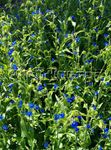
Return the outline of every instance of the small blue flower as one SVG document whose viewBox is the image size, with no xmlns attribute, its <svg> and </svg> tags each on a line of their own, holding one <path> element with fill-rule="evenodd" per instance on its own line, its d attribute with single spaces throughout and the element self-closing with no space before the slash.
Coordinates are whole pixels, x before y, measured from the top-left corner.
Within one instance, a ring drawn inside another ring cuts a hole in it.
<svg viewBox="0 0 111 150">
<path fill-rule="evenodd" d="M 93 104 L 92 106 L 94 110 L 96 110 L 96 106 Z"/>
<path fill-rule="evenodd" d="M 37 12 L 32 12 L 32 15 L 35 15 L 36 13 Z"/>
<path fill-rule="evenodd" d="M 60 119 L 60 118 L 59 114 L 55 114 L 54 117 L 55 122 L 56 121 Z"/>
<path fill-rule="evenodd" d="M 98 150 L 102 150 L 104 149 L 100 146 Z"/>
<path fill-rule="evenodd" d="M 75 132 L 78 132 L 80 130 L 78 129 L 80 128 L 76 127 L 74 128 Z"/>
<path fill-rule="evenodd" d="M 93 82 L 89 82 L 88 85 L 91 86 L 93 85 Z"/>
<path fill-rule="evenodd" d="M 110 82 L 106 82 L 106 85 L 109 86 L 110 84 Z"/>
<path fill-rule="evenodd" d="M 11 83 L 7 86 L 10 88 L 12 88 L 14 84 L 12 83 Z"/>
<path fill-rule="evenodd" d="M 64 115 L 66 114 L 63 113 L 59 114 L 60 119 L 61 118 L 64 118 L 66 116 Z"/>
<path fill-rule="evenodd" d="M 6 131 L 8 130 L 8 127 L 5 123 L 3 126 L 2 124 L 2 129 Z"/>
<path fill-rule="evenodd" d="M 64 76 L 64 72 L 61 73 L 61 78 L 65 77 Z"/>
<path fill-rule="evenodd" d="M 13 63 L 12 68 L 14 71 L 18 70 L 18 68 L 15 63 L 14 65 Z"/>
<path fill-rule="evenodd" d="M 75 88 L 78 89 L 81 87 L 77 85 Z"/>
<path fill-rule="evenodd" d="M 77 18 L 75 16 L 71 16 L 71 18 L 73 21 Z"/>
<path fill-rule="evenodd" d="M 70 103 L 72 102 L 71 98 L 67 98 L 67 102 Z"/>
<path fill-rule="evenodd" d="M 0 80 L 0 85 L 1 87 L 2 83 Z"/>
<path fill-rule="evenodd" d="M 96 91 L 95 94 L 96 97 L 99 93 L 99 91 Z"/>
<path fill-rule="evenodd" d="M 16 42 L 17 41 L 12 42 L 12 46 L 13 46 L 17 43 Z"/>
<path fill-rule="evenodd" d="M 110 44 L 108 42 L 104 42 L 104 46 L 108 46 Z"/>
<path fill-rule="evenodd" d="M 94 31 L 98 32 L 98 28 L 97 27 L 93 29 L 96 30 Z"/>
<path fill-rule="evenodd" d="M 41 113 L 44 113 L 45 111 L 42 107 L 40 110 Z"/>
<path fill-rule="evenodd" d="M 107 128 L 105 128 L 104 131 L 104 133 L 108 133 L 109 129 Z"/>
<path fill-rule="evenodd" d="M 29 112 L 26 112 L 26 116 L 31 117 L 32 116 L 32 112 L 31 111 L 27 111 Z"/>
<path fill-rule="evenodd" d="M 35 110 L 39 110 L 41 108 L 37 105 L 34 106 Z"/>
<path fill-rule="evenodd" d="M 59 87 L 58 86 L 57 84 L 54 84 L 54 88 L 55 90 Z"/>
<path fill-rule="evenodd" d="M 32 108 L 30 109 L 34 108 L 34 104 L 33 103 L 30 103 L 28 104 L 29 108 Z"/>
<path fill-rule="evenodd" d="M 43 90 L 43 86 L 41 85 L 39 85 L 37 89 L 39 90 L 37 91 L 42 91 Z"/>
<path fill-rule="evenodd" d="M 97 46 L 96 42 L 93 42 L 93 46 L 96 47 Z"/>
<path fill-rule="evenodd" d="M 23 104 L 23 101 L 21 99 L 18 104 L 18 108 L 21 108 Z"/>
<path fill-rule="evenodd" d="M 109 117 L 108 120 L 111 120 L 111 117 Z"/>
<path fill-rule="evenodd" d="M 44 143 L 44 148 L 47 149 L 49 144 L 47 141 Z"/>
<path fill-rule="evenodd" d="M 9 49 L 8 55 L 11 56 L 14 50 L 12 48 L 10 51 Z"/>
<path fill-rule="evenodd" d="M 82 116 L 78 116 L 78 119 L 82 119 Z"/>
<path fill-rule="evenodd" d="M 45 77 L 46 77 L 47 73 L 43 73 L 42 76 Z"/>
<path fill-rule="evenodd" d="M 10 58 L 10 62 L 13 62 L 14 58 L 12 58 L 14 57 Z"/>
<path fill-rule="evenodd" d="M 52 62 L 54 62 L 54 60 L 56 59 L 52 58 Z"/>
<path fill-rule="evenodd" d="M 9 104 L 12 104 L 16 102 L 14 100 L 10 100 Z"/>
<path fill-rule="evenodd" d="M 92 125 L 88 124 L 86 126 L 87 129 L 91 128 L 91 126 Z"/>
<path fill-rule="evenodd" d="M 3 119 L 3 116 L 1 114 L 0 116 L 0 121 L 4 120 Z"/>
<path fill-rule="evenodd" d="M 80 42 L 80 37 L 76 37 L 76 43 Z"/>
<path fill-rule="evenodd" d="M 77 121 L 73 121 L 73 123 L 71 125 L 72 128 L 76 128 L 79 124 Z"/>
<path fill-rule="evenodd" d="M 104 36 L 104 38 L 107 38 L 108 37 L 108 33 L 105 33 Z"/>
</svg>

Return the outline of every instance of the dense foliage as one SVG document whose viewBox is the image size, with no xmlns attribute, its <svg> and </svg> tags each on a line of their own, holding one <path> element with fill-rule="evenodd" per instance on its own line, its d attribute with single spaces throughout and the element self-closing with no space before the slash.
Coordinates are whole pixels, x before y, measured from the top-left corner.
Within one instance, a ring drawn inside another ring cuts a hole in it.
<svg viewBox="0 0 111 150">
<path fill-rule="evenodd" d="M 111 4 L 110 0 L 28 0 L 6 0 L 2 1 L 0 0 L 0 150 L 42 150 L 46 149 L 51 150 L 111 150 L 111 67 L 111 43 L 110 39 L 111 35 Z"/>
</svg>

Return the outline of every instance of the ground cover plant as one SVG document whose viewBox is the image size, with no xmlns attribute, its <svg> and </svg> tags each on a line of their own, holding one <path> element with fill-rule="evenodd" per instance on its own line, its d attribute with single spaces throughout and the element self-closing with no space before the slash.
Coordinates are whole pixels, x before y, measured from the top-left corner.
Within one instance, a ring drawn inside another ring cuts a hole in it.
<svg viewBox="0 0 111 150">
<path fill-rule="evenodd" d="M 73 150 L 111 150 L 111 43 L 110 39 L 111 35 L 111 0 L 105 0 L 39 0 L 0 0 L 0 150 Z"/>
</svg>

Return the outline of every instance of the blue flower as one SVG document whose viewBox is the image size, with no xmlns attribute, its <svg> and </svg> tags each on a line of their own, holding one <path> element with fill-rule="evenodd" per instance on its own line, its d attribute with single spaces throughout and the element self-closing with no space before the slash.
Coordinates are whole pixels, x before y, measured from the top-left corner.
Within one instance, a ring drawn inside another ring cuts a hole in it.
<svg viewBox="0 0 111 150">
<path fill-rule="evenodd" d="M 13 63 L 12 68 L 14 71 L 18 70 L 18 68 L 15 63 L 14 65 Z"/>
<path fill-rule="evenodd" d="M 27 111 L 29 112 L 26 112 L 26 116 L 31 117 L 32 116 L 32 112 L 31 111 Z"/>
<path fill-rule="evenodd" d="M 96 47 L 97 46 L 96 42 L 93 42 L 93 46 Z"/>
<path fill-rule="evenodd" d="M 73 129 L 77 132 L 80 130 L 78 129 L 80 128 L 76 127 Z"/>
<path fill-rule="evenodd" d="M 98 150 L 102 150 L 104 149 L 100 146 Z"/>
<path fill-rule="evenodd" d="M 2 83 L 0 80 L 0 85 L 1 87 Z"/>
<path fill-rule="evenodd" d="M 0 116 L 0 121 L 4 120 L 3 119 L 3 116 L 1 114 Z"/>
<path fill-rule="evenodd" d="M 91 86 L 93 85 L 93 82 L 89 82 L 88 85 Z"/>
<path fill-rule="evenodd" d="M 81 87 L 77 85 L 75 88 L 78 89 Z"/>
<path fill-rule="evenodd" d="M 14 57 L 10 58 L 10 62 L 13 62 L 14 58 L 12 58 Z"/>
<path fill-rule="evenodd" d="M 32 12 L 32 15 L 35 15 L 36 13 L 37 12 Z"/>
<path fill-rule="evenodd" d="M 54 84 L 54 89 L 57 89 L 58 87 L 58 85 L 56 84 Z"/>
<path fill-rule="evenodd" d="M 43 90 L 43 86 L 41 85 L 38 86 L 38 91 L 42 91 Z"/>
<path fill-rule="evenodd" d="M 64 118 L 66 116 L 64 115 L 66 114 L 63 113 L 59 114 L 60 119 L 61 118 Z"/>
<path fill-rule="evenodd" d="M 39 110 L 41 108 L 37 105 L 34 106 L 35 110 Z"/>
<path fill-rule="evenodd" d="M 109 117 L 108 120 L 111 120 L 111 117 Z"/>
<path fill-rule="evenodd" d="M 2 129 L 6 131 L 8 130 L 8 127 L 5 123 L 3 126 L 2 124 Z"/>
<path fill-rule="evenodd" d="M 21 108 L 23 104 L 23 101 L 21 99 L 18 104 L 18 108 Z"/>
<path fill-rule="evenodd" d="M 67 98 L 67 102 L 70 103 L 72 102 L 71 98 Z"/>
<path fill-rule="evenodd" d="M 71 125 L 71 127 L 75 129 L 79 124 L 78 122 L 74 121 L 73 122 Z"/>
<path fill-rule="evenodd" d="M 64 72 L 61 73 L 61 78 L 65 77 L 64 76 Z"/>
<path fill-rule="evenodd" d="M 108 36 L 107 32 L 106 34 L 105 32 L 104 37 L 107 38 Z"/>
<path fill-rule="evenodd" d="M 106 82 L 106 85 L 109 86 L 110 84 L 110 82 Z"/>
<path fill-rule="evenodd" d="M 55 114 L 54 116 L 54 120 L 56 120 L 56 121 L 60 119 L 60 118 L 59 114 Z"/>
<path fill-rule="evenodd" d="M 76 41 L 77 43 L 80 42 L 80 37 L 76 37 Z"/>
<path fill-rule="evenodd" d="M 32 108 L 30 109 L 34 108 L 34 104 L 33 103 L 30 103 L 28 104 L 29 108 Z"/>
<path fill-rule="evenodd" d="M 92 106 L 94 110 L 96 110 L 96 106 L 93 104 Z"/>
<path fill-rule="evenodd" d="M 45 149 L 48 148 L 49 143 L 47 141 L 44 143 L 44 147 Z"/>
<path fill-rule="evenodd" d="M 14 50 L 12 48 L 8 53 L 9 56 L 11 56 Z"/>
<path fill-rule="evenodd" d="M 7 86 L 10 88 L 12 88 L 14 84 L 12 83 L 11 83 Z"/>
<path fill-rule="evenodd" d="M 71 16 L 71 18 L 73 21 L 77 18 L 75 16 Z"/>
<path fill-rule="evenodd" d="M 108 46 L 110 44 L 108 42 L 104 42 L 104 46 Z"/>
<path fill-rule="evenodd" d="M 104 133 L 108 133 L 109 129 L 107 128 L 105 128 L 104 131 Z"/>
<path fill-rule="evenodd" d="M 40 110 L 41 113 L 44 113 L 45 111 L 42 107 Z"/>
<path fill-rule="evenodd" d="M 88 124 L 86 126 L 87 129 L 91 128 L 91 126 L 92 125 Z"/>
<path fill-rule="evenodd" d="M 82 119 L 82 116 L 78 116 L 78 119 Z"/>
<path fill-rule="evenodd" d="M 56 59 L 52 58 L 52 62 L 54 62 L 54 60 Z"/>
<path fill-rule="evenodd" d="M 12 104 L 16 102 L 14 100 L 10 100 L 10 104 Z"/>
<path fill-rule="evenodd" d="M 12 42 L 12 46 L 13 46 L 17 43 L 16 42 L 17 41 Z"/>
<path fill-rule="evenodd" d="M 96 30 L 94 31 L 98 32 L 98 28 L 97 27 L 93 29 Z"/>
<path fill-rule="evenodd" d="M 95 95 L 96 97 L 99 93 L 97 90 L 95 93 Z"/>
</svg>

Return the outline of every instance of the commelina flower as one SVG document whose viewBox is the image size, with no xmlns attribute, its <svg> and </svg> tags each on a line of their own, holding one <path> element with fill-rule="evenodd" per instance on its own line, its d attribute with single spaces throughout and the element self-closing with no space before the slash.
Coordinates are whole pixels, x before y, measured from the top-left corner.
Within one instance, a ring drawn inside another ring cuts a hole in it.
<svg viewBox="0 0 111 150">
<path fill-rule="evenodd" d="M 0 121 L 4 120 L 3 119 L 3 115 L 0 115 Z"/>
<path fill-rule="evenodd" d="M 91 126 L 92 125 L 88 124 L 86 126 L 87 129 L 91 128 Z"/>
<path fill-rule="evenodd" d="M 3 126 L 2 124 L 2 129 L 6 131 L 8 130 L 8 125 L 4 124 Z"/>
<path fill-rule="evenodd" d="M 21 99 L 18 104 L 18 108 L 21 108 L 23 104 L 23 101 Z"/>
<path fill-rule="evenodd" d="M 73 121 L 72 125 L 71 123 L 71 126 L 75 131 L 76 132 L 80 131 L 79 130 L 78 125 L 80 124 L 76 121 Z"/>
<path fill-rule="evenodd" d="M 14 84 L 12 83 L 11 83 L 7 86 L 10 88 L 12 88 Z"/>
<path fill-rule="evenodd" d="M 8 53 L 9 56 L 11 56 L 14 50 L 15 49 L 10 49 Z"/>
<path fill-rule="evenodd" d="M 31 111 L 27 111 L 25 114 L 27 115 L 25 116 L 31 117 L 32 116 L 32 112 Z"/>
<path fill-rule="evenodd" d="M 13 63 L 12 68 L 15 72 L 16 70 L 17 72 L 18 68 L 15 63 L 14 65 Z"/>
<path fill-rule="evenodd" d="M 2 83 L 0 80 L 0 85 L 1 87 Z"/>
<path fill-rule="evenodd" d="M 37 89 L 39 90 L 37 91 L 42 91 L 43 90 L 43 86 L 41 85 L 39 85 Z"/>
<path fill-rule="evenodd" d="M 12 46 L 13 46 L 17 43 L 16 42 L 17 41 L 12 42 Z"/>
<path fill-rule="evenodd" d="M 34 104 L 30 102 L 28 105 L 30 109 L 31 107 L 31 109 L 34 108 Z"/>
<path fill-rule="evenodd" d="M 43 144 L 45 149 L 48 148 L 48 144 L 49 145 L 48 141 L 47 141 Z"/>
<path fill-rule="evenodd" d="M 104 149 L 100 146 L 98 150 L 102 150 Z"/>
<path fill-rule="evenodd" d="M 58 87 L 58 85 L 56 84 L 54 84 L 54 89 L 57 89 Z"/>
</svg>

